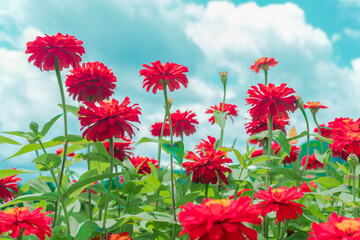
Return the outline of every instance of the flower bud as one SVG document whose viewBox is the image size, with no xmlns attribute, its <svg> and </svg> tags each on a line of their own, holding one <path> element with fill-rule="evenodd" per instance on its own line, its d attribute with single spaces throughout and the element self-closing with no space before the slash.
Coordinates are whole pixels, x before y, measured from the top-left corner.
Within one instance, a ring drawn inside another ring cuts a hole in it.
<svg viewBox="0 0 360 240">
<path fill-rule="evenodd" d="M 356 155 L 352 153 L 348 155 L 347 159 L 348 163 L 350 166 L 355 168 L 358 164 L 359 163 L 359 159 L 358 159 L 357 155 Z"/>
<path fill-rule="evenodd" d="M 173 100 L 172 98 L 168 98 L 169 110 L 170 110 L 172 106 Z M 166 108 L 166 103 L 164 103 L 164 108 Z"/>
<path fill-rule="evenodd" d="M 39 126 L 38 123 L 37 123 L 33 121 L 29 124 L 30 131 L 31 129 L 35 134 L 39 134 L 38 133 Z"/>
<path fill-rule="evenodd" d="M 295 103 L 298 108 L 303 109 L 304 109 L 304 103 L 300 95 L 298 95 L 297 94 Z"/>
<path fill-rule="evenodd" d="M 224 85 L 227 83 L 227 78 L 228 72 L 226 71 L 224 72 L 219 72 L 221 80 Z"/>
</svg>

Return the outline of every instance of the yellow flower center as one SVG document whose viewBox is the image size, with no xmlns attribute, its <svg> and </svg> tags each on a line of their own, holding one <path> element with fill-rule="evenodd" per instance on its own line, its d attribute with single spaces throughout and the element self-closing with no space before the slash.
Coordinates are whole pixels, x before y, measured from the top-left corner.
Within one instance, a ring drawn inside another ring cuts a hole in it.
<svg viewBox="0 0 360 240">
<path fill-rule="evenodd" d="M 231 200 L 227 199 L 223 199 L 219 200 L 211 200 L 205 203 L 206 206 L 209 207 L 214 204 L 222 205 L 224 208 L 229 206 L 231 204 Z"/>
<path fill-rule="evenodd" d="M 353 219 L 346 219 L 339 223 L 336 223 L 335 226 L 340 230 L 344 232 L 345 234 L 350 235 L 354 234 L 356 232 L 360 231 L 360 222 Z"/>
<path fill-rule="evenodd" d="M 16 216 L 17 216 L 20 211 L 26 211 L 29 209 L 26 207 L 19 207 L 15 208 L 9 209 L 3 212 L 6 212 L 4 213 L 10 214 Z"/>
<path fill-rule="evenodd" d="M 272 189 L 271 191 L 274 197 L 279 198 L 284 194 L 282 193 L 286 190 L 282 188 L 278 188 L 276 189 Z"/>
<path fill-rule="evenodd" d="M 346 135 L 350 138 L 354 139 L 352 140 L 360 141 L 360 132 L 348 132 Z"/>
</svg>

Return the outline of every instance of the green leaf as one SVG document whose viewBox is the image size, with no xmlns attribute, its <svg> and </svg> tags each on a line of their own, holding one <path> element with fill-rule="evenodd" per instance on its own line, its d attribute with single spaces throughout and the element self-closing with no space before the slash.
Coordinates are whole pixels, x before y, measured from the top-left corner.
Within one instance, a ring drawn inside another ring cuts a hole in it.
<svg viewBox="0 0 360 240">
<path fill-rule="evenodd" d="M 251 140 L 255 139 L 260 140 L 262 140 L 266 138 L 267 136 L 267 135 L 266 131 L 264 131 L 262 132 L 256 133 L 251 136 L 247 141 L 248 142 Z M 248 149 L 247 150 L 248 152 Z"/>
<path fill-rule="evenodd" d="M 214 114 L 215 122 L 219 125 L 221 129 L 224 129 L 225 128 L 226 116 L 229 113 L 225 112 L 221 112 L 217 110 L 214 110 Z"/>
<path fill-rule="evenodd" d="M 307 131 L 304 131 L 298 135 L 287 139 L 287 142 L 289 142 L 297 139 L 307 135 Z"/>
<path fill-rule="evenodd" d="M 347 173 L 345 174 L 350 175 L 351 174 L 349 170 L 343 165 L 338 162 L 335 163 L 344 171 L 342 172 Z"/>
<path fill-rule="evenodd" d="M 142 182 L 131 181 L 126 183 L 125 183 L 122 187 L 121 191 L 124 193 L 129 194 L 136 194 L 140 193 L 141 189 L 145 186 L 144 185 L 140 183 Z"/>
<path fill-rule="evenodd" d="M 133 215 L 129 214 L 126 214 L 120 217 L 119 220 L 124 219 L 135 219 L 151 221 L 160 222 L 176 223 L 171 215 L 160 212 L 154 212 L 150 211 L 148 212 L 144 212 Z"/>
<path fill-rule="evenodd" d="M 158 143 L 170 143 L 170 141 L 168 140 L 156 138 L 155 138 L 144 137 L 140 139 L 135 145 L 135 146 L 141 143 L 151 142 Z"/>
<path fill-rule="evenodd" d="M 229 151 L 233 151 L 242 168 L 247 168 L 246 163 L 244 159 L 244 157 L 237 149 L 233 148 L 219 148 L 219 150 L 228 152 Z"/>
<path fill-rule="evenodd" d="M 315 179 L 312 181 L 320 183 L 323 187 L 331 188 L 332 187 L 337 187 L 341 185 L 337 180 L 331 177 L 322 177 Z"/>
<path fill-rule="evenodd" d="M 34 180 L 28 183 L 29 190 L 33 193 L 44 193 L 51 192 L 51 190 L 47 184 L 39 180 L 35 179 Z"/>
<path fill-rule="evenodd" d="M 182 164 L 184 155 L 184 143 L 183 145 L 182 141 L 178 141 L 173 145 L 171 145 L 167 143 L 163 143 L 162 145 L 177 161 L 181 164 Z"/>
<path fill-rule="evenodd" d="M 333 141 L 332 139 L 326 138 L 318 134 L 312 133 L 310 135 L 320 139 L 321 140 L 331 144 Z"/>
<path fill-rule="evenodd" d="M 56 168 L 62 163 L 61 158 L 59 155 L 52 153 L 49 154 L 47 153 L 45 154 L 43 154 L 33 160 L 32 163 L 36 163 L 36 167 L 41 171 L 45 171 Z"/>
<path fill-rule="evenodd" d="M 71 113 L 75 115 L 77 117 L 79 117 L 78 110 L 79 112 L 80 107 L 78 107 L 70 105 L 66 105 L 66 111 Z M 58 104 L 58 105 L 62 110 L 63 108 L 62 104 Z"/>
<path fill-rule="evenodd" d="M 6 143 L 16 145 L 22 145 L 16 141 L 6 137 L 0 135 L 0 144 L 2 143 Z"/>
<path fill-rule="evenodd" d="M 291 147 L 288 140 L 286 136 L 281 130 L 277 129 L 273 131 L 273 140 L 277 142 L 287 154 L 289 157 L 290 153 Z"/>
<path fill-rule="evenodd" d="M 298 174 L 296 173 L 292 170 L 284 168 L 280 168 L 276 167 L 275 169 L 286 177 L 293 180 L 298 181 L 303 181 L 302 177 Z"/>
<path fill-rule="evenodd" d="M 195 193 L 190 193 L 185 195 L 185 196 L 181 198 L 181 200 L 177 202 L 177 207 L 182 206 L 180 205 L 184 205 L 188 202 L 193 202 L 197 199 L 200 194 L 200 192 L 193 192 Z"/>
<path fill-rule="evenodd" d="M 32 134 L 28 132 L 16 131 L 3 131 L 2 133 L 8 134 L 24 138 L 30 141 L 31 140 L 34 138 L 34 133 L 32 133 Z"/>
<path fill-rule="evenodd" d="M 3 178 L 10 176 L 21 174 L 30 173 L 37 173 L 39 172 L 30 170 L 22 169 L 3 169 L 1 170 L 0 171 L 0 179 Z"/>
<path fill-rule="evenodd" d="M 39 201 L 43 200 L 52 201 L 60 201 L 58 193 L 55 193 L 49 192 L 47 193 L 41 193 L 31 194 L 20 196 L 15 199 L 4 204 L 0 206 L 0 209 L 2 209 L 5 207 L 19 203 L 27 201 Z"/>
<path fill-rule="evenodd" d="M 96 222 L 88 220 L 89 221 L 84 222 L 79 229 L 79 230 L 75 238 L 76 239 L 91 239 L 97 236 L 101 233 L 101 229 L 100 228 L 97 224 Z"/>
<path fill-rule="evenodd" d="M 42 137 L 44 137 L 52 126 L 57 120 L 59 118 L 64 114 L 60 114 L 58 115 L 53 118 L 48 122 L 45 124 L 39 135 Z"/>
</svg>

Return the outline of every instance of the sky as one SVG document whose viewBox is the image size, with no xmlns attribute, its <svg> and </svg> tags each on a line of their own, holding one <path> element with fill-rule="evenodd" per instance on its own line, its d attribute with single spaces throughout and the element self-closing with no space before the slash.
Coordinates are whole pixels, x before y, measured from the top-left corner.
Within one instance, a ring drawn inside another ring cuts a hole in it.
<svg viewBox="0 0 360 240">
<path fill-rule="evenodd" d="M 204 113 L 208 107 L 219 103 L 222 99 L 222 87 L 219 76 L 219 71 L 229 71 L 226 102 L 238 105 L 239 115 L 234 122 L 227 121 L 224 144 L 229 146 L 237 137 L 237 148 L 243 150 L 248 137 L 245 132 L 244 124 L 249 121 L 249 106 L 245 105 L 246 92 L 252 86 L 263 82 L 264 75 L 251 72 L 250 67 L 260 57 L 272 57 L 280 63 L 269 70 L 269 81 L 277 85 L 285 83 L 306 101 L 319 101 L 330 108 L 318 113 L 318 123 L 326 123 L 337 117 L 359 118 L 360 102 L 358 98 L 360 89 L 360 1 L 355 0 L 247 1 L 163 0 L 96 1 L 92 0 L 63 1 L 47 0 L 0 0 L 0 110 L 0 131 L 28 131 L 28 123 L 35 121 L 42 125 L 63 111 L 57 105 L 61 100 L 54 71 L 42 72 L 27 61 L 29 55 L 25 55 L 26 43 L 40 36 L 62 33 L 72 35 L 83 42 L 86 53 L 83 57 L 83 62 L 100 61 L 112 69 L 118 80 L 114 98 L 122 101 L 127 95 L 132 103 L 138 103 L 142 110 L 141 123 L 134 139 L 136 141 L 145 136 L 150 137 L 150 125 L 163 119 L 164 113 L 162 92 L 154 94 L 142 88 L 142 78 L 138 75 L 143 65 L 158 60 L 188 66 L 189 88 L 181 88 L 169 94 L 174 101 L 172 110 L 191 110 L 196 113 L 200 124 L 195 135 L 185 138 L 185 147 L 189 151 L 202 139 L 209 135 L 219 138 L 220 130 L 216 125 L 212 126 L 206 120 L 210 117 Z M 33 169 L 32 160 L 35 154 L 29 153 L 0 163 L 0 168 L 22 168 Z M 135 154 L 156 157 L 156 151 L 152 143 L 137 145 Z M 0 143 L 0 161 L 17 152 L 20 147 Z M 291 115 L 290 123 L 300 132 L 307 127 L 298 111 Z M 63 119 L 59 119 L 43 141 L 47 141 L 62 134 Z M 79 121 L 73 116 L 69 116 L 70 134 L 81 134 Z M 75 171 L 84 172 L 85 166 L 80 164 L 73 167 Z M 68 97 L 67 104 L 79 105 Z M 63 82 L 69 71 L 62 71 Z M 316 126 L 311 122 L 312 129 Z M 15 139 L 25 144 L 21 139 Z"/>
</svg>

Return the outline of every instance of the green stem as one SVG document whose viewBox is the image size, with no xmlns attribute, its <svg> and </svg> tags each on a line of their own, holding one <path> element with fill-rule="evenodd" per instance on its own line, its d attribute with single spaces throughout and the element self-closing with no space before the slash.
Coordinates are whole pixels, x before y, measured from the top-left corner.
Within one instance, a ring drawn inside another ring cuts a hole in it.
<svg viewBox="0 0 360 240">
<path fill-rule="evenodd" d="M 181 135 L 181 141 L 184 145 L 184 133 L 183 128 L 182 126 Z M 183 173 L 183 167 L 181 163 L 180 176 L 180 180 L 181 178 L 181 177 Z M 182 186 L 182 181 L 181 184 Z"/>
<path fill-rule="evenodd" d="M 358 197 L 360 197 L 360 173 L 358 176 Z"/>
<path fill-rule="evenodd" d="M 341 208 L 339 213 L 339 217 L 342 216 L 343 211 L 345 203 L 342 203 Z"/>
<path fill-rule="evenodd" d="M 223 83 L 224 94 L 223 96 L 222 107 L 221 111 L 222 113 L 224 112 L 224 108 L 226 96 L 226 83 Z M 222 147 L 223 141 L 224 132 L 224 128 L 221 129 L 220 142 L 219 147 Z"/>
<path fill-rule="evenodd" d="M 313 118 L 316 125 L 318 129 L 319 134 L 321 137 L 321 129 L 318 123 L 316 118 L 316 114 L 312 113 Z M 320 140 L 321 149 L 322 153 L 324 153 L 323 142 L 320 138 L 319 140 Z"/>
<path fill-rule="evenodd" d="M 284 226 L 282 234 L 280 240 L 283 240 L 287 231 L 287 230 L 290 220 L 285 220 L 286 222 L 285 221 L 285 226 Z"/>
<path fill-rule="evenodd" d="M 270 158 L 272 151 L 272 141 L 273 123 L 273 116 L 271 115 L 269 115 L 268 124 L 268 132 L 269 134 L 267 146 L 268 148 L 267 153 L 267 157 L 268 163 L 271 163 Z M 265 182 L 264 187 L 265 185 L 265 191 L 267 190 L 268 184 L 269 174 L 269 170 L 267 170 L 266 175 Z"/>
<path fill-rule="evenodd" d="M 19 233 L 18 237 L 15 239 L 20 240 L 22 240 L 23 234 L 23 233 L 25 230 L 26 229 L 22 228 Z"/>
<path fill-rule="evenodd" d="M 304 166 L 301 172 L 300 177 L 302 177 L 303 176 L 305 171 L 308 164 L 310 148 L 310 133 L 309 122 L 306 114 L 304 109 L 300 109 L 305 119 L 307 128 L 307 150 L 306 161 Z M 296 188 L 297 187 L 299 186 L 299 182 L 297 180 L 296 186 L 297 184 Z"/>
<path fill-rule="evenodd" d="M 205 197 L 207 200 L 208 196 L 208 192 L 209 184 L 205 184 Z"/>
<path fill-rule="evenodd" d="M 355 183 L 356 171 L 356 167 L 353 167 L 353 184 L 352 188 L 353 192 L 353 201 L 355 205 L 356 202 L 356 188 Z M 354 213 L 356 219 L 357 217 L 357 208 L 354 204 Z"/>
<path fill-rule="evenodd" d="M 281 222 L 279 221 L 278 223 L 278 227 L 277 238 L 280 239 L 281 229 Z"/>
<path fill-rule="evenodd" d="M 170 111 L 167 94 L 167 84 L 168 83 L 164 82 L 162 84 L 164 95 L 165 104 L 167 116 L 168 116 L 170 133 L 170 144 L 173 145 L 173 140 L 172 123 L 171 118 Z M 174 221 L 177 222 L 176 212 L 175 197 L 174 178 L 173 162 L 173 158 L 171 154 L 170 158 L 171 184 L 172 203 Z M 175 235 L 175 232 L 173 232 L 173 235 Z"/>
<path fill-rule="evenodd" d="M 106 227 L 107 214 L 109 201 L 110 200 L 110 196 L 112 184 L 112 177 L 109 178 L 109 179 L 107 195 L 105 205 L 104 217 L 103 220 L 102 231 L 104 231 Z M 113 139 L 112 136 L 109 140 L 110 150 L 110 174 L 114 173 L 113 172 L 114 158 L 114 146 Z"/>
<path fill-rule="evenodd" d="M 43 151 L 46 155 L 47 153 L 41 141 L 42 140 L 38 140 L 38 141 L 40 145 L 43 150 Z"/>
<path fill-rule="evenodd" d="M 237 195 L 239 188 L 239 184 L 237 184 L 235 192 L 234 199 L 235 201 L 237 199 Z M 240 179 L 243 171 L 243 168 L 241 168 L 239 175 L 239 179 Z"/>
<path fill-rule="evenodd" d="M 127 199 L 124 211 L 124 215 L 126 215 L 128 213 L 129 203 L 130 201 L 131 195 L 130 193 Z M 120 232 L 123 232 L 124 224 L 123 224 L 120 229 Z"/>
<path fill-rule="evenodd" d="M 120 177 L 118 177 L 120 176 L 116 177 L 116 192 L 119 193 L 120 189 Z M 118 203 L 118 217 L 120 217 L 121 211 L 121 205 L 119 201 Z M 115 172 L 118 173 L 118 168 L 116 164 L 115 168 Z"/>
<path fill-rule="evenodd" d="M 88 187 L 88 204 L 89 216 L 90 220 L 93 220 L 92 211 L 91 196 L 91 191 Z M 90 160 L 91 159 L 87 158 L 87 164 L 88 170 L 89 172 L 91 168 L 90 164 Z M 87 149 L 88 154 L 90 151 L 90 144 L 88 144 Z"/>
<path fill-rule="evenodd" d="M 265 78 L 265 86 L 267 86 L 268 76 L 268 71 L 266 70 L 264 70 Z"/>
<path fill-rule="evenodd" d="M 68 139 L 67 141 L 68 136 L 67 121 L 67 113 L 66 109 L 65 96 L 61 77 L 58 57 L 56 55 L 54 66 L 56 74 L 60 92 L 62 101 L 62 105 L 64 118 L 64 135 L 65 139 L 62 164 L 61 169 L 59 176 L 59 185 L 62 186 L 62 182 L 65 166 L 67 155 Z M 57 218 L 58 210 L 57 212 L 58 206 L 58 202 L 55 202 L 55 206 L 54 213 L 55 211 L 52 228 L 53 227 L 54 229 Z"/>
</svg>

